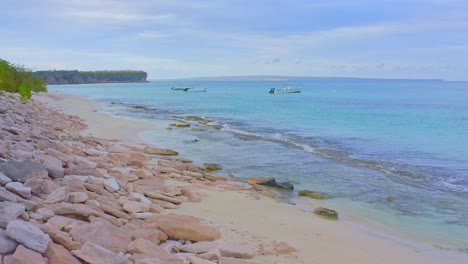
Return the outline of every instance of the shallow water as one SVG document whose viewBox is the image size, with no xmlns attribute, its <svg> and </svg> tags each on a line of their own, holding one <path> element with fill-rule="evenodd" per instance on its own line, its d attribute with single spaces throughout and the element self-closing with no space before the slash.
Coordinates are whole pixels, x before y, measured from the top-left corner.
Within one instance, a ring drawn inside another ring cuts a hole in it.
<svg viewBox="0 0 468 264">
<path fill-rule="evenodd" d="M 157 128 L 141 133 L 144 139 L 156 145 L 176 149 L 184 156 L 198 163 L 215 162 L 222 164 L 225 173 L 232 173 L 240 177 L 265 176 L 292 182 L 298 189 L 307 188 L 328 193 L 333 197 L 329 203 L 345 212 L 378 222 L 402 232 L 443 246 L 464 249 L 468 248 L 468 82 L 363 80 L 311 80 L 291 83 L 304 88 L 300 94 L 268 94 L 269 87 L 282 87 L 282 82 L 220 82 L 191 82 L 196 87 L 208 87 L 207 93 L 190 93 L 171 91 L 170 87 L 184 84 L 173 82 L 156 82 L 140 84 L 113 84 L 50 86 L 49 90 L 54 90 L 87 96 L 103 103 L 105 111 L 130 118 L 143 119 L 155 122 Z M 166 127 L 176 119 L 188 115 L 195 115 L 209 118 L 223 127 L 218 130 L 193 122 L 192 127 L 199 127 L 207 130 L 198 132 L 181 128 L 168 131 Z M 144 105 L 151 110 L 131 109 L 130 105 Z M 395 199 L 388 203 L 387 196 L 391 196 Z"/>
</svg>

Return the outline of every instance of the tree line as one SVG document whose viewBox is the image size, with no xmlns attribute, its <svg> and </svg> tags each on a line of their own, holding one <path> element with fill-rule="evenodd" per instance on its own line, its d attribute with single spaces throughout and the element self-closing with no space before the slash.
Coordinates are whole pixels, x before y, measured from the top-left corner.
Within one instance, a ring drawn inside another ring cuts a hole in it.
<svg viewBox="0 0 468 264">
<path fill-rule="evenodd" d="M 118 82 L 147 82 L 147 73 L 143 71 L 127 70 L 99 71 L 89 71 L 67 70 L 53 70 L 51 71 L 38 71 L 34 72 L 34 75 L 43 78 L 47 84 L 78 84 L 95 83 Z"/>
</svg>

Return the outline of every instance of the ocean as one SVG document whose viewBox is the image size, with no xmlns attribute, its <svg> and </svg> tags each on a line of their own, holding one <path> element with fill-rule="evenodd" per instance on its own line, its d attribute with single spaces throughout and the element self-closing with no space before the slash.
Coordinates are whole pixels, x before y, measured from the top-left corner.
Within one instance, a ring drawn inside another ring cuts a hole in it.
<svg viewBox="0 0 468 264">
<path fill-rule="evenodd" d="M 344 79 L 312 79 L 287 82 L 293 86 L 304 88 L 300 94 L 269 94 L 268 89 L 284 87 L 284 81 L 155 81 L 148 83 L 116 84 L 60 85 L 49 86 L 49 90 L 86 96 L 101 103 L 104 111 L 121 117 L 149 121 L 155 123 L 155 128 L 141 133 L 141 137 L 149 143 L 179 151 L 181 157 L 188 158 L 201 165 L 206 162 L 219 163 L 223 168 L 222 174 L 231 174 L 243 178 L 255 176 L 271 177 L 294 184 L 296 190 L 309 189 L 326 193 L 331 198 L 322 202 L 327 206 L 336 209 L 346 217 L 361 219 L 415 239 L 427 241 L 438 246 L 468 252 L 468 82 Z M 194 115 L 210 119 L 221 128 L 220 130 L 193 122 L 192 127 L 198 127 L 204 131 L 193 131 L 189 128 L 165 129 L 172 123 L 188 115 Z M 194 93 L 170 90 L 171 86 L 185 86 L 208 88 L 207 92 Z M 146 106 L 148 110 L 131 108 L 136 105 Z"/>
</svg>

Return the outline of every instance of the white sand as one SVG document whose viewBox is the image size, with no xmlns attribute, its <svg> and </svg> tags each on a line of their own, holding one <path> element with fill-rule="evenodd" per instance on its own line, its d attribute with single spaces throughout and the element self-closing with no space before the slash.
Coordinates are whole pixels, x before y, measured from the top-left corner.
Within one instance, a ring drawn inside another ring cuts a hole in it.
<svg viewBox="0 0 468 264">
<path fill-rule="evenodd" d="M 297 253 L 280 256 L 258 256 L 253 261 L 257 263 L 275 263 L 279 264 L 300 263 L 362 263 L 367 264 L 387 263 L 391 264 L 402 263 L 423 263 L 427 264 L 448 263 L 459 264 L 468 263 L 468 255 L 437 248 L 427 244 L 412 241 L 395 236 L 349 219 L 345 216 L 338 221 L 331 221 L 320 218 L 309 211 L 304 211 L 297 206 L 280 203 L 268 198 L 256 199 L 246 193 L 238 191 L 221 191 L 201 189 L 208 196 L 200 203 L 184 203 L 181 208 L 173 211 L 177 213 L 193 215 L 207 220 L 220 228 L 225 239 L 239 244 L 258 245 L 260 242 L 278 240 L 284 241 L 296 247 Z M 141 131 L 153 127 L 148 123 L 131 121 L 95 111 L 100 107 L 95 103 L 82 97 L 59 93 L 50 93 L 46 95 L 36 96 L 34 98 L 63 110 L 66 113 L 80 116 L 87 121 L 89 128 L 87 132 L 99 137 L 119 139 L 134 142 L 140 142 L 136 134 Z"/>
</svg>

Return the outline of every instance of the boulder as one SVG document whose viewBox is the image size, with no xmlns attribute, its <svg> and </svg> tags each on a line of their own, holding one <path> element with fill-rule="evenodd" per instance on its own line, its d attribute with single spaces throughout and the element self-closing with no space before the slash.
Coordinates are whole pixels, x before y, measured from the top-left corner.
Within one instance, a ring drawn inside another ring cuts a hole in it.
<svg viewBox="0 0 468 264">
<path fill-rule="evenodd" d="M 24 186 L 22 183 L 18 182 L 10 182 L 5 185 L 6 189 L 21 196 L 25 198 L 27 198 L 31 197 L 31 188 L 29 187 Z"/>
<path fill-rule="evenodd" d="M 1 172 L 0 173 L 0 185 L 4 186 L 6 184 L 12 181 L 11 179 Z"/>
<path fill-rule="evenodd" d="M 85 192 L 72 192 L 68 193 L 68 201 L 72 203 L 82 203 L 88 200 L 88 194 Z"/>
<path fill-rule="evenodd" d="M 41 253 L 44 253 L 47 247 L 51 240 L 50 237 L 37 227 L 28 222 L 20 220 L 13 220 L 8 223 L 6 230 L 6 235 L 16 241 L 31 249 Z"/>
<path fill-rule="evenodd" d="M 211 241 L 213 242 L 199 242 L 190 244 L 186 244 L 178 247 L 176 248 L 180 251 L 196 254 L 205 253 L 209 251 L 218 246 L 219 242 L 215 241 Z"/>
<path fill-rule="evenodd" d="M 69 188 L 67 187 L 62 187 L 55 190 L 51 193 L 48 196 L 45 201 L 46 204 L 50 204 L 59 203 L 63 201 L 67 200 L 68 196 Z"/>
<path fill-rule="evenodd" d="M 72 228 L 69 233 L 73 240 L 82 243 L 89 241 L 97 245 L 104 247 L 109 250 L 116 252 L 125 252 L 132 238 L 133 232 L 127 228 L 123 227 L 118 227 L 103 219 L 95 218 L 91 223 L 87 224 L 78 225 Z"/>
<path fill-rule="evenodd" d="M 324 218 L 332 220 L 338 220 L 338 213 L 334 210 L 322 207 L 319 207 L 313 210 L 314 213 Z"/>
<path fill-rule="evenodd" d="M 47 257 L 48 261 L 49 264 L 80 264 L 81 262 L 69 252 L 66 248 L 61 245 L 56 244 L 54 243 L 50 243 L 44 255 Z"/>
<path fill-rule="evenodd" d="M 131 262 L 123 256 L 115 253 L 91 242 L 87 241 L 82 247 L 81 249 L 72 251 L 73 254 L 84 261 L 90 264 L 100 264 L 104 263 L 121 264 L 128 264 Z"/>
<path fill-rule="evenodd" d="M 301 190 L 298 192 L 299 196 L 306 196 L 315 199 L 325 199 L 326 197 L 326 195 L 322 193 L 309 190 Z"/>
<path fill-rule="evenodd" d="M 6 232 L 5 230 L 0 228 L 0 255 L 10 254 L 10 253 L 14 252 L 18 244 L 15 240 L 13 240 L 6 236 Z"/>
<path fill-rule="evenodd" d="M 192 216 L 180 215 L 170 213 L 172 214 L 151 217 L 150 221 L 156 221 L 160 225 L 160 229 L 170 237 L 176 239 L 196 241 L 211 241 L 215 240 L 220 239 L 221 235 L 219 230 L 211 226 L 202 223 L 200 219 Z"/>
<path fill-rule="evenodd" d="M 4 259 L 4 264 L 47 264 L 47 263 L 42 256 L 42 255 L 34 251 L 24 247 L 23 245 L 19 245 L 13 255 L 5 256 Z"/>
<path fill-rule="evenodd" d="M 21 214 L 25 213 L 25 205 L 20 203 L 6 202 L 0 202 L 0 228 L 6 228 L 9 222 L 13 220 L 16 220 Z"/>
<path fill-rule="evenodd" d="M 46 169 L 42 164 L 32 161 L 16 161 L 10 160 L 4 163 L 0 163 L 0 171 L 4 173 L 8 177 L 14 181 L 17 181 L 23 183 L 30 178 L 34 177 L 37 178 L 47 178 L 48 173 Z"/>
<path fill-rule="evenodd" d="M 256 254 L 256 249 L 251 247 L 246 246 L 242 246 L 236 245 L 237 246 L 231 245 L 224 245 L 219 248 L 221 256 L 225 257 L 240 258 L 253 258 Z"/>
<path fill-rule="evenodd" d="M 144 212 L 148 212 L 150 208 L 149 204 L 140 202 L 132 201 L 128 201 L 123 205 L 123 209 L 128 212 L 131 213 L 137 213 Z"/>
<path fill-rule="evenodd" d="M 168 149 L 164 149 L 151 147 L 145 147 L 143 151 L 147 154 L 165 155 L 177 155 L 180 154 L 176 151 Z"/>
</svg>

